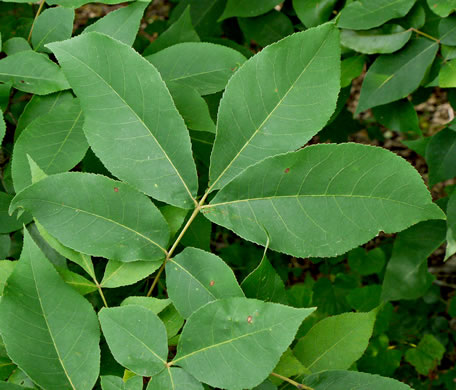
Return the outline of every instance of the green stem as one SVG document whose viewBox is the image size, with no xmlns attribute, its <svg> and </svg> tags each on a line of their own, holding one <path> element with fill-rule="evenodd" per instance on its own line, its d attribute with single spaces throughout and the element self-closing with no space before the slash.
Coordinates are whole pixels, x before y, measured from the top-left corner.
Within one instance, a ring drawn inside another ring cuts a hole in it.
<svg viewBox="0 0 456 390">
<path fill-rule="evenodd" d="M 94 281 L 96 285 L 100 296 L 102 300 L 105 307 L 108 308 L 108 305 L 106 299 L 102 290 L 101 286 L 95 278 L 94 277 Z"/>
<path fill-rule="evenodd" d="M 35 23 L 43 8 L 45 1 L 46 0 L 41 0 L 37 12 L 33 21 L 32 24 L 29 34 L 28 39 L 27 39 L 29 43 L 31 40 L 32 34 L 34 27 Z"/>
<path fill-rule="evenodd" d="M 171 248 L 167 253 L 164 261 L 156 275 L 150 288 L 147 294 L 147 298 L 151 296 L 155 287 L 157 284 L 159 279 L 165 268 L 166 264 L 171 258 L 173 254 L 179 243 L 194 220 L 202 208 L 209 194 L 209 189 L 197 204 L 190 217 L 178 236 L 174 242 Z"/>
<path fill-rule="evenodd" d="M 279 374 L 272 372 L 270 375 L 274 376 L 280 379 L 289 383 L 294 386 L 298 389 L 303 390 L 314 390 L 314 389 L 303 384 L 301 384 L 289 378 L 283 376 Z"/>
<path fill-rule="evenodd" d="M 437 42 L 438 43 L 440 43 L 440 40 L 430 35 L 419 30 L 414 28 L 410 28 L 410 30 L 414 32 L 427 38 Z"/>
</svg>

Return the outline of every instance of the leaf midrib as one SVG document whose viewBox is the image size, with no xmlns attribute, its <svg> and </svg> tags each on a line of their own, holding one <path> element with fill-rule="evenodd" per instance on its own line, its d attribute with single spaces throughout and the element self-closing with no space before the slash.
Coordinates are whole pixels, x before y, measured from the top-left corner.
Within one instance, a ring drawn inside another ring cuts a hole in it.
<svg viewBox="0 0 456 390">
<path fill-rule="evenodd" d="M 191 192 L 177 169 L 165 151 L 162 146 L 149 128 L 142 119 L 136 112 L 125 100 L 100 74 L 88 64 L 84 62 L 69 52 L 61 48 L 62 52 L 63 51 L 83 65 L 100 79 L 124 104 L 134 115 L 137 119 L 140 124 L 146 129 L 166 158 L 171 166 L 175 171 L 185 189 L 193 202 L 196 202 Z M 145 59 L 144 59 L 148 66 L 154 66 Z"/>
<path fill-rule="evenodd" d="M 77 390 L 73 383 L 69 374 L 66 368 L 63 360 L 61 356 L 55 340 L 52 333 L 47 317 L 46 317 L 44 308 L 42 303 L 42 299 L 40 295 L 33 265 L 33 260 L 30 260 L 30 268 L 32 273 L 34 285 L 40 307 L 41 308 L 42 316 L 46 324 L 47 329 L 59 361 L 64 373 L 68 380 L 73 390 Z M 32 255 L 29 250 L 29 258 L 32 259 Z"/>
<path fill-rule="evenodd" d="M 33 201 L 39 201 L 62 207 L 81 212 L 94 217 L 97 217 L 103 220 L 110 222 L 123 228 L 134 233 L 153 244 L 161 250 L 166 254 L 168 252 L 156 242 L 146 236 L 135 230 L 129 227 L 109 218 L 78 208 L 64 204 L 52 201 L 46 199 L 36 198 L 27 198 L 28 200 Z"/>
<path fill-rule="evenodd" d="M 372 199 L 392 202 L 417 208 L 422 209 L 426 209 L 424 207 L 389 198 L 385 198 L 365 195 L 335 194 L 315 194 L 301 195 L 287 195 L 277 196 L 261 197 L 245 199 L 236 200 L 224 202 L 204 205 L 200 208 L 205 209 L 237 203 L 253 201 L 270 200 L 285 198 L 307 198 L 305 197 L 312 198 L 349 198 Z"/>
</svg>

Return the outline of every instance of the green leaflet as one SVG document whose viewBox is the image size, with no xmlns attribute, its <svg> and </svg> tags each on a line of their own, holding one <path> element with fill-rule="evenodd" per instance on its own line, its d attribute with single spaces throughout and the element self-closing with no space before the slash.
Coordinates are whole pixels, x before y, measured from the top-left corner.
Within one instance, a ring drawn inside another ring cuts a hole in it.
<svg viewBox="0 0 456 390">
<path fill-rule="evenodd" d="M 191 23 L 198 34 L 200 36 L 204 38 L 212 36 L 219 32 L 220 32 L 220 24 L 216 21 L 221 15 L 224 9 L 227 0 L 181 0 L 174 9 L 171 15 L 169 22 L 172 23 L 176 20 L 189 5 L 190 7 Z"/>
<path fill-rule="evenodd" d="M 130 305 L 134 305 L 141 306 L 149 310 L 158 315 L 163 322 L 165 326 L 168 339 L 170 339 L 176 335 L 184 323 L 184 319 L 180 315 L 172 304 L 170 299 L 159 299 L 152 297 L 134 296 L 130 296 L 121 303 L 121 306 Z"/>
<path fill-rule="evenodd" d="M 0 144 L 1 144 L 3 140 L 6 133 L 6 126 L 3 115 L 2 113 L 0 116 Z"/>
<path fill-rule="evenodd" d="M 211 157 L 210 176 L 211 189 L 220 189 L 241 172 L 251 165 L 267 157 L 296 149 L 302 146 L 323 127 L 333 113 L 340 87 L 340 67 L 338 30 L 331 24 L 327 24 L 292 35 L 270 46 L 248 60 L 234 75 L 229 81 L 219 107 L 216 139 Z"/>
<path fill-rule="evenodd" d="M 455 88 L 456 86 L 456 60 L 451 60 L 453 61 L 448 61 L 443 64 L 440 70 L 438 78 L 438 85 L 443 88 Z"/>
<path fill-rule="evenodd" d="M 456 0 L 427 0 L 427 3 L 429 7 L 429 9 L 433 11 L 433 12 L 441 17 L 446 17 L 456 9 Z"/>
<path fill-rule="evenodd" d="M 86 28 L 83 33 L 92 32 L 99 32 L 110 36 L 130 46 L 132 45 L 135 40 L 144 11 L 149 4 L 149 2 L 143 1 L 135 1 L 129 5 L 111 12 Z"/>
<path fill-rule="evenodd" d="M 35 382 L 47 390 L 91 390 L 98 378 L 100 354 L 99 345 L 99 329 L 96 316 L 91 305 L 72 288 L 65 284 L 25 230 L 24 235 L 24 245 L 21 257 L 8 281 L 0 306 L 0 331 L 10 357 Z"/>
<path fill-rule="evenodd" d="M 434 280 L 434 276 L 428 272 L 427 258 L 444 242 L 446 233 L 446 225 L 444 221 L 426 221 L 411 227 L 398 235 L 395 241 L 391 258 L 388 262 L 383 282 L 382 299 L 385 300 L 416 299 L 424 295 Z"/>
<path fill-rule="evenodd" d="M 228 81 L 232 75 L 239 67 L 245 61 L 245 57 L 237 51 L 228 47 L 204 42 L 187 42 L 174 45 L 145 58 L 157 68 L 166 83 L 172 82 L 184 85 L 195 89 L 202 95 L 212 94 L 224 89 Z M 204 61 L 200 60 L 204 57 Z"/>
<path fill-rule="evenodd" d="M 365 56 L 361 56 L 355 55 L 356 56 L 349 57 L 345 59 L 341 62 L 341 88 L 344 88 L 350 85 L 353 79 L 357 77 L 362 73 L 366 60 Z"/>
<path fill-rule="evenodd" d="M 239 25 L 247 41 L 253 40 L 258 44 L 263 47 L 280 40 L 293 33 L 294 29 L 293 25 L 289 17 L 282 13 L 274 10 L 266 14 L 258 16 L 254 18 L 238 18 Z"/>
<path fill-rule="evenodd" d="M 131 48 L 105 35 L 91 32 L 64 42 L 51 44 L 50 47 L 58 59 L 74 91 L 80 99 L 85 119 L 84 130 L 90 145 L 95 153 L 115 176 L 128 182 L 150 196 L 182 208 L 191 208 L 197 189 L 196 170 L 191 151 L 190 138 L 184 122 L 174 106 L 171 96 L 156 69 Z"/>
<path fill-rule="evenodd" d="M 222 20 L 231 17 L 235 16 L 240 17 L 252 17 L 260 15 L 266 13 L 272 9 L 282 1 L 280 0 L 250 0 L 246 2 L 242 0 L 227 0 L 227 4 L 223 13 L 219 20 Z"/>
<path fill-rule="evenodd" d="M 343 29 L 341 32 L 341 44 L 351 49 L 361 53 L 370 54 L 378 53 L 383 54 L 392 53 L 402 48 L 409 40 L 412 34 L 412 30 L 406 30 L 398 25 L 387 25 L 373 30 L 361 31 Z"/>
<path fill-rule="evenodd" d="M 95 279 L 95 273 L 91 257 L 79 252 L 77 252 L 63 245 L 51 235 L 47 231 L 36 219 L 35 223 L 38 230 L 43 239 L 56 251 L 63 256 L 77 264 L 82 268 L 90 275 L 92 279 Z"/>
<path fill-rule="evenodd" d="M 14 196 L 0 191 L 0 233 L 8 233 L 13 232 L 20 229 L 24 224 L 31 222 L 32 218 L 30 214 L 26 213 L 22 214 L 18 219 L 17 216 L 10 216 L 8 211 L 11 202 Z"/>
<path fill-rule="evenodd" d="M 456 253 L 456 191 L 450 197 L 447 206 L 446 215 L 447 213 L 447 233 L 446 237 L 447 243 L 445 258 L 445 260 L 449 259 L 453 255 Z"/>
<path fill-rule="evenodd" d="M 431 187 L 439 182 L 456 177 L 456 131 L 446 128 L 434 135 L 430 140 L 426 148 L 425 156 L 429 169 L 429 184 Z"/>
<path fill-rule="evenodd" d="M 31 51 L 32 49 L 29 43 L 25 38 L 19 37 L 13 37 L 3 43 L 3 51 L 9 56 L 10 56 L 17 53 L 21 51 L 27 51 L 27 50 Z"/>
<path fill-rule="evenodd" d="M 88 145 L 83 130 L 83 116 L 79 101 L 75 99 L 68 103 L 60 105 L 57 110 L 41 116 L 32 122 L 21 134 L 14 145 L 12 165 L 12 175 L 14 187 L 17 193 L 32 183 L 28 157 L 29 155 L 39 167 L 47 174 L 53 174 L 68 171 L 81 161 L 87 151 Z"/>
<path fill-rule="evenodd" d="M 374 309 L 381 304 L 381 295 L 382 289 L 381 285 L 373 284 L 362 287 L 357 288 L 350 291 L 346 298 L 347 301 L 351 307 L 359 312 L 366 312 Z"/>
<path fill-rule="evenodd" d="M 294 377 L 298 375 L 306 374 L 310 374 L 310 371 L 305 368 L 302 364 L 296 357 L 291 349 L 287 349 L 281 357 L 279 362 L 275 368 L 274 368 L 273 372 L 288 378 Z M 283 382 L 280 379 L 270 376 L 270 379 L 275 383 L 279 383 Z"/>
<path fill-rule="evenodd" d="M 364 0 L 360 1 L 354 1 L 347 5 L 341 12 L 337 23 L 338 27 L 356 30 L 365 30 L 379 26 L 391 19 L 398 18 L 405 16 L 415 4 L 416 0 Z"/>
<path fill-rule="evenodd" d="M 34 120 L 41 116 L 54 111 L 61 104 L 70 102 L 74 99 L 70 91 L 62 91 L 52 94 L 43 96 L 33 95 L 29 102 L 27 104 L 18 120 L 14 135 L 14 139 L 16 140 L 25 128 Z"/>
<path fill-rule="evenodd" d="M 385 265 L 386 259 L 385 254 L 382 249 L 377 247 L 367 252 L 364 248 L 356 248 L 349 252 L 348 257 L 348 263 L 351 269 L 359 274 L 364 276 L 369 275 L 376 274 L 380 273 Z"/>
<path fill-rule="evenodd" d="M 2 295 L 6 282 L 8 278 L 12 273 L 14 269 L 17 262 L 6 260 L 1 260 L 0 263 L 0 295 Z"/>
<path fill-rule="evenodd" d="M 403 132 L 409 135 L 422 135 L 421 129 L 420 129 L 418 116 L 412 103 L 407 99 L 403 99 L 391 103 L 379 106 L 373 108 L 372 111 L 377 121 L 387 128 L 391 130 Z"/>
<path fill-rule="evenodd" d="M 456 45 L 456 19 L 455 15 L 450 17 L 441 19 L 438 28 L 440 42 L 441 44 L 453 46 Z"/>
<path fill-rule="evenodd" d="M 177 20 L 164 32 L 146 48 L 143 54 L 144 56 L 153 54 L 175 44 L 186 42 L 198 42 L 201 40 L 193 27 L 190 14 L 190 8 L 187 7 Z"/>
<path fill-rule="evenodd" d="M 367 346 L 372 333 L 376 317 L 376 310 L 366 313 L 344 313 L 339 315 L 326 318 L 314 325 L 304 337 L 300 339 L 293 350 L 294 354 L 301 362 L 305 367 L 313 373 L 331 369 L 347 369 L 362 356 Z"/>
<path fill-rule="evenodd" d="M 136 261 L 127 263 L 113 260 L 109 260 L 106 267 L 102 281 L 100 283 L 101 287 L 106 288 L 114 288 L 133 284 L 145 278 L 150 275 L 160 267 L 162 263 L 162 260 L 156 261 Z"/>
<path fill-rule="evenodd" d="M 110 375 L 101 376 L 101 384 L 102 390 L 143 390 L 143 378 L 140 376 L 134 376 L 130 378 L 125 381 L 122 378 Z"/>
<path fill-rule="evenodd" d="M 286 304 L 287 303 L 287 296 L 284 283 L 268 260 L 264 255 L 259 265 L 245 278 L 241 284 L 241 286 L 247 298 L 253 298 L 261 300 Z"/>
<path fill-rule="evenodd" d="M 97 286 L 92 282 L 88 280 L 84 277 L 76 273 L 63 268 L 58 268 L 57 270 L 59 274 L 65 282 L 77 291 L 80 295 L 85 295 L 97 290 Z"/>
<path fill-rule="evenodd" d="M 215 125 L 210 115 L 207 103 L 200 95 L 197 90 L 197 89 L 183 85 L 177 82 L 169 82 L 168 87 L 178 110 L 182 116 L 188 128 L 197 131 L 203 131 L 215 133 Z"/>
<path fill-rule="evenodd" d="M 171 299 L 159 299 L 154 297 L 134 296 L 130 296 L 122 301 L 121 306 L 130 305 L 137 305 L 142 306 L 152 311 L 156 314 L 158 314 L 161 312 L 171 304 Z"/>
<path fill-rule="evenodd" d="M 313 309 L 297 309 L 278 304 L 268 303 L 246 298 L 229 298 L 215 301 L 204 306 L 190 316 L 185 325 L 179 341 L 177 354 L 173 363 L 182 367 L 197 379 L 214 387 L 229 388 L 251 388 L 261 383 L 269 374 L 278 362 L 280 357 L 292 341 L 298 328 L 303 320 L 315 310 Z"/>
<path fill-rule="evenodd" d="M 122 365 L 139 375 L 144 376 L 152 376 L 157 374 L 165 368 L 168 351 L 166 332 L 165 327 L 156 314 L 149 310 L 143 307 L 135 305 L 126 305 L 126 306 L 111 308 L 103 308 L 99 313 L 99 318 L 103 333 L 110 349 L 115 359 Z"/>
<path fill-rule="evenodd" d="M 389 55 L 383 55 L 378 57 L 368 71 L 363 83 L 359 102 L 356 112 L 359 113 L 369 108 L 391 102 L 406 97 L 416 89 L 418 88 L 425 75 L 426 71 L 432 63 L 438 50 L 439 46 L 437 42 L 424 38 L 418 38 L 408 43 L 406 47 L 399 52 Z"/>
<path fill-rule="evenodd" d="M 239 286 L 233 272 L 230 268 L 222 259 L 215 255 L 199 249 L 187 247 L 180 253 L 172 259 L 166 265 L 166 283 L 168 295 L 179 312 L 184 318 L 188 318 L 195 311 L 207 303 L 221 298 L 238 297 L 243 297 L 244 293 Z"/>
<path fill-rule="evenodd" d="M 349 389 L 364 390 L 413 390 L 408 385 L 393 379 L 365 373 L 352 371 L 333 370 L 335 371 L 326 371 L 321 373 L 317 373 L 310 376 L 306 377 L 303 383 L 315 390 L 326 390 L 330 388 L 332 390 L 345 390 Z"/>
<path fill-rule="evenodd" d="M 46 2 L 50 5 L 59 5 L 63 7 L 74 8 L 78 8 L 90 2 L 89 0 L 49 0 Z M 118 4 L 122 2 L 123 1 L 117 0 L 101 0 L 100 3 L 105 4 Z M 140 1 L 144 1 L 142 0 L 137 0 Z"/>
<path fill-rule="evenodd" d="M 147 390 L 203 390 L 203 385 L 199 382 L 193 377 L 184 370 L 180 368 L 175 367 L 171 367 L 164 370 L 159 374 L 152 377 L 147 387 Z"/>
<path fill-rule="evenodd" d="M 408 349 L 405 354 L 405 360 L 414 366 L 418 373 L 424 375 L 428 375 L 430 371 L 436 368 L 442 359 L 445 352 L 445 347 L 432 335 L 426 334 L 415 348 Z"/>
<path fill-rule="evenodd" d="M 293 7 L 298 17 L 305 26 L 309 28 L 317 26 L 327 21 L 330 17 L 337 0 L 293 0 Z"/>
<path fill-rule="evenodd" d="M 0 60 L 0 82 L 13 82 L 13 87 L 21 91 L 40 95 L 44 95 L 70 88 L 66 79 L 60 67 L 49 59 L 45 54 L 42 54 L 29 50 L 16 53 Z"/>
<path fill-rule="evenodd" d="M 71 172 L 49 176 L 26 188 L 13 199 L 10 207 L 11 213 L 18 208 L 23 208 L 31 213 L 48 232 L 65 246 L 89 255 L 100 256 L 126 262 L 141 260 L 153 261 L 162 258 L 165 252 L 164 246 L 168 244 L 169 232 L 167 223 L 149 198 L 124 183 L 112 180 L 103 176 L 76 172 Z"/>
<path fill-rule="evenodd" d="M 75 14 L 73 9 L 58 7 L 53 7 L 45 10 L 40 14 L 35 23 L 32 34 L 32 44 L 35 51 L 39 51 L 50 52 L 50 50 L 44 47 L 46 44 L 58 41 L 62 41 L 70 38 L 72 34 L 74 18 Z"/>
<path fill-rule="evenodd" d="M 264 245 L 268 234 L 270 241 L 270 249 L 300 257 L 319 257 L 336 256 L 373 238 L 379 231 L 396 232 L 422 220 L 444 218 L 444 214 L 431 200 L 430 195 L 417 171 L 403 159 L 384 149 L 357 144 L 329 144 L 310 146 L 296 152 L 269 158 L 251 167 L 218 192 L 210 204 L 203 207 L 204 214 L 209 220 L 232 230 L 248 240 Z"/>
</svg>

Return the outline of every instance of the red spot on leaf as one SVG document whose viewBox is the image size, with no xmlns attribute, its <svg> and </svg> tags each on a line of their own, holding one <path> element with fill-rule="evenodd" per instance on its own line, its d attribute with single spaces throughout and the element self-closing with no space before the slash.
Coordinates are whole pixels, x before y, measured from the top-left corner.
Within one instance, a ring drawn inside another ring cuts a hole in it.
<svg viewBox="0 0 456 390">
<path fill-rule="evenodd" d="M 247 322 L 250 323 L 252 323 L 253 319 L 252 316 L 248 316 L 247 318 Z"/>
<path fill-rule="evenodd" d="M 116 187 L 114 187 L 114 192 L 118 192 L 120 190 Z"/>
<path fill-rule="evenodd" d="M 284 171 L 284 173 L 289 173 L 290 169 L 291 168 L 286 168 Z"/>
<path fill-rule="evenodd" d="M 215 283 L 214 280 L 211 280 L 210 282 L 210 286 L 214 286 Z"/>
</svg>

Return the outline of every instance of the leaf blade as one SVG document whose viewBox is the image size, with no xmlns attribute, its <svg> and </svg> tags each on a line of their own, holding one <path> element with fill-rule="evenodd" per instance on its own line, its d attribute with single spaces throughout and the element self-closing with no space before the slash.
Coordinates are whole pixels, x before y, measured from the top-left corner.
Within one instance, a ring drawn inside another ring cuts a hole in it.
<svg viewBox="0 0 456 390">
<path fill-rule="evenodd" d="M 73 90 L 80 99 L 85 118 L 84 130 L 90 145 L 96 154 L 113 174 L 153 197 L 179 207 L 189 208 L 194 204 L 197 188 L 196 168 L 192 157 L 190 139 L 183 120 L 175 108 L 170 94 L 156 69 L 131 48 L 105 35 L 94 32 L 90 32 L 64 42 L 49 45 L 60 62 Z M 156 102 L 152 107 L 145 102 Z M 131 73 L 126 73 L 128 69 L 136 69 Z M 111 78 L 111 73 L 116 74 L 116 78 Z"/>
</svg>

